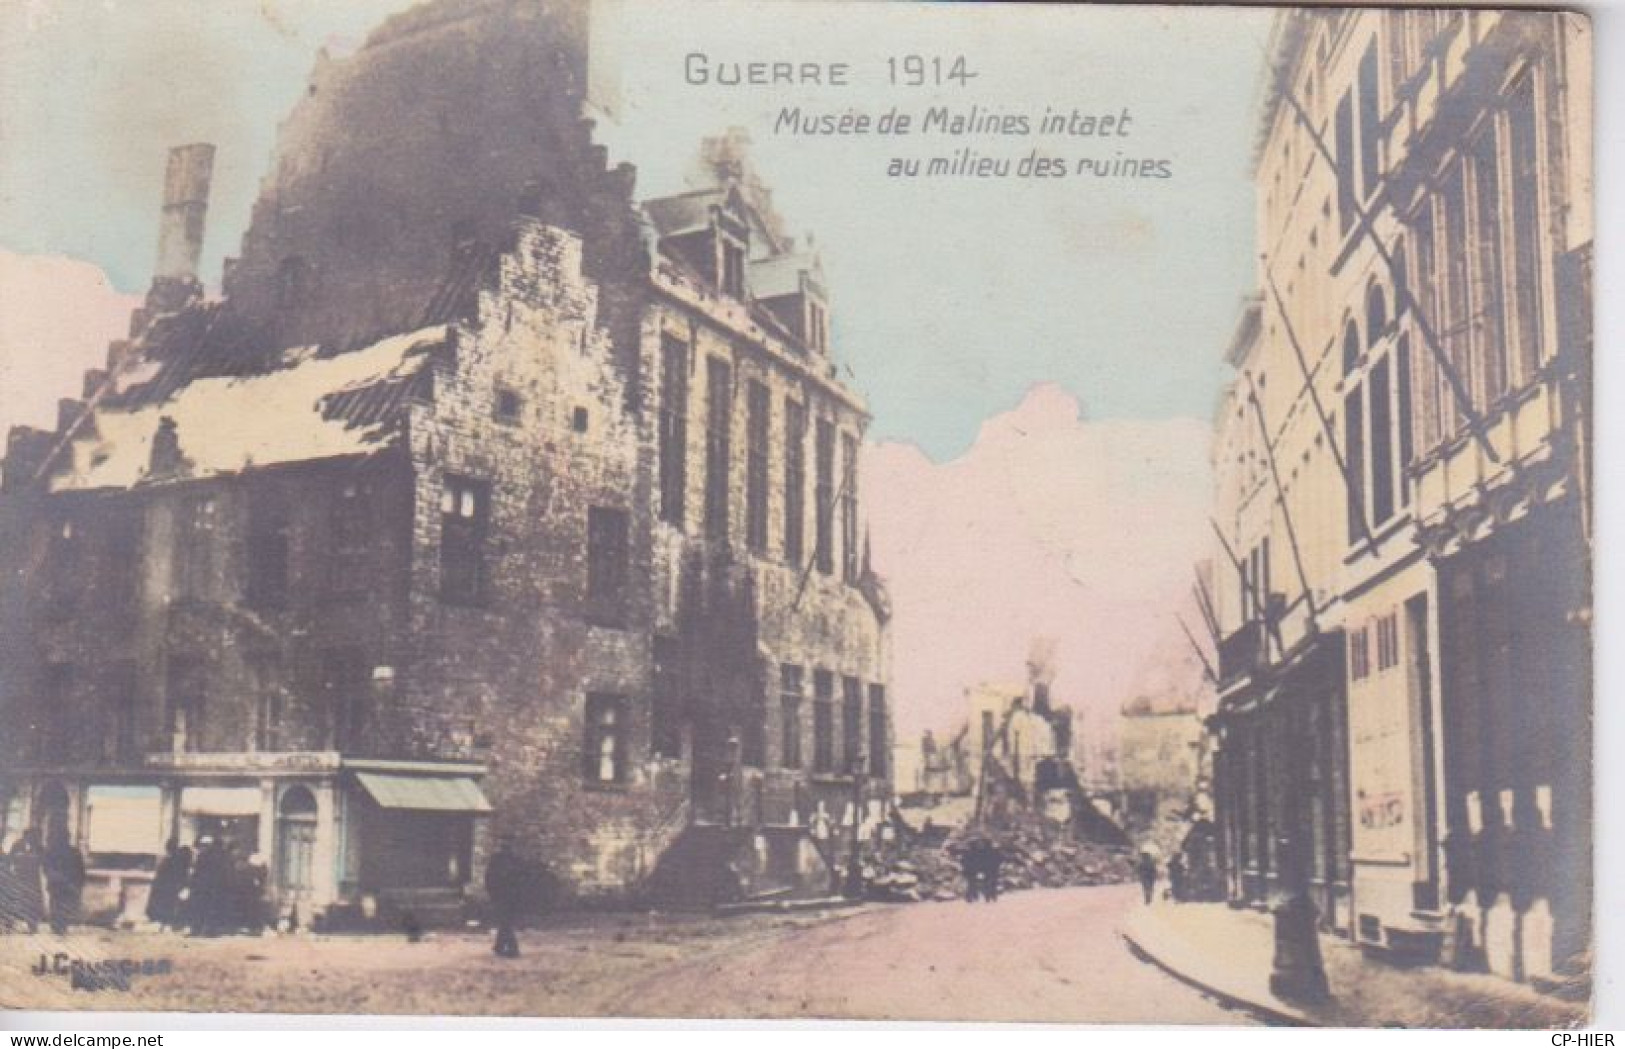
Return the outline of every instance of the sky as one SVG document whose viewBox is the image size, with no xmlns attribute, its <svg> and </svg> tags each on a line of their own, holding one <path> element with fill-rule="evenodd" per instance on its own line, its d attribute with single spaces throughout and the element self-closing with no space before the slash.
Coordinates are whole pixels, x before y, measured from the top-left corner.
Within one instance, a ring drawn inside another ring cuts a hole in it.
<svg viewBox="0 0 1625 1049">
<path fill-rule="evenodd" d="M 636 163 L 640 197 L 683 190 L 700 138 L 739 126 L 793 233 L 813 232 L 831 289 L 834 354 L 873 412 L 863 482 L 878 566 L 888 577 L 898 609 L 894 682 L 904 732 L 953 718 L 961 688 L 983 678 L 1021 680 L 1029 635 L 1056 635 L 1063 674 L 1082 704 L 1103 707 L 1126 698 L 1203 546 L 1209 420 L 1224 373 L 1222 350 L 1254 277 L 1250 151 L 1268 11 L 959 4 L 604 0 L 594 19 L 594 85 L 611 160 Z M 125 324 L 125 311 L 151 279 L 165 151 L 174 143 L 213 141 L 218 157 L 201 275 L 217 288 L 222 258 L 234 254 L 280 121 L 299 95 L 319 47 L 344 55 L 403 0 L 15 0 L 0 6 L 0 423 L 46 423 Z M 774 116 L 786 105 L 821 112 L 921 112 L 935 105 L 1036 118 L 1047 108 L 1133 115 L 1128 138 L 861 137 L 821 139 L 774 134 Z M 962 146 L 1018 160 L 1036 148 L 1058 158 L 1166 160 L 1172 178 L 888 179 L 888 160 L 950 155 Z M 684 57 L 697 52 L 711 61 L 845 62 L 851 87 L 723 87 L 685 83 Z M 921 89 L 886 83 L 887 56 L 963 56 L 971 81 Z"/>
</svg>

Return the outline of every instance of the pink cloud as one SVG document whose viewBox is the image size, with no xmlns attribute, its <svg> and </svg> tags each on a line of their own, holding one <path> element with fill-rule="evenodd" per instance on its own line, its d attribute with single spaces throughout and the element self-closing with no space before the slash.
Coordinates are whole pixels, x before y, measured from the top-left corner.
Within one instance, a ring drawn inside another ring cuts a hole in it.
<svg viewBox="0 0 1625 1049">
<path fill-rule="evenodd" d="M 60 256 L 26 255 L 0 249 L 0 441 L 12 425 L 54 428 L 57 400 L 80 395 L 84 371 L 104 366 L 108 342 L 126 335 L 131 309 L 140 304 L 140 297 L 117 293 L 99 266 Z"/>
<path fill-rule="evenodd" d="M 1036 385 L 1014 410 L 987 419 L 969 452 L 939 466 L 910 444 L 884 443 L 866 449 L 862 480 L 872 527 L 874 568 L 887 579 L 895 612 L 893 681 L 900 741 L 912 741 L 927 726 L 941 732 L 964 718 L 964 687 L 986 680 L 1023 682 L 1030 642 L 1041 635 L 1057 639 L 1055 697 L 1094 719 L 1109 719 L 1168 650 L 1171 609 L 1188 607 L 1194 562 L 1204 555 L 1210 493 L 1207 424 L 1197 419 L 1091 421 L 1080 417 L 1079 402 L 1062 388 Z"/>
</svg>

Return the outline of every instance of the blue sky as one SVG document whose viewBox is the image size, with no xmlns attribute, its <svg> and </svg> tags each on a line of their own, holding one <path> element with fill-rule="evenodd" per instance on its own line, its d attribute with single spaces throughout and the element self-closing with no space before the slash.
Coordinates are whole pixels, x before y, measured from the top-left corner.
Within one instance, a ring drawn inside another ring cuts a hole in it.
<svg viewBox="0 0 1625 1049">
<path fill-rule="evenodd" d="M 1221 351 L 1253 273 L 1253 211 L 1248 169 L 1257 78 L 1270 12 L 1257 10 L 955 5 L 626 1 L 604 6 L 595 27 L 595 54 L 619 124 L 602 131 L 615 159 L 638 164 L 640 194 L 679 191 L 700 137 L 737 125 L 751 133 L 757 160 L 793 230 L 815 232 L 833 292 L 836 348 L 875 413 L 872 438 L 912 441 L 939 463 L 964 453 L 987 418 L 1013 407 L 1035 383 L 1051 382 L 1075 395 L 1089 419 L 1207 418 L 1222 372 Z M 353 48 L 373 24 L 409 0 L 20 0 L 0 8 L 0 248 L 28 255 L 63 255 L 97 264 L 120 292 L 144 290 L 152 267 L 164 155 L 170 144 L 207 139 L 219 147 L 204 265 L 205 282 L 217 286 L 221 259 L 235 251 L 281 118 L 297 98 L 318 47 Z M 1037 114 L 1046 106 L 1133 113 L 1135 133 L 1125 140 L 777 139 L 770 130 L 779 105 L 917 113 L 933 103 Z M 890 156 L 938 156 L 963 146 L 1020 158 L 1036 144 L 1059 156 L 1166 158 L 1172 179 L 1096 179 L 898 182 L 883 175 Z M 857 82 L 847 90 L 702 89 L 683 83 L 682 56 L 696 50 L 718 58 L 847 61 Z M 890 87 L 882 76 L 889 54 L 964 55 L 977 80 L 937 92 Z"/>
</svg>

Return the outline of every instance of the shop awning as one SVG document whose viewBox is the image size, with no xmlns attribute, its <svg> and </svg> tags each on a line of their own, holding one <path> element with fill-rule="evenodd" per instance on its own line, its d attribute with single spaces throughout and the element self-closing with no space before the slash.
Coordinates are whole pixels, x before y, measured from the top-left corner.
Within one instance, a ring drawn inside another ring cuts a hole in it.
<svg viewBox="0 0 1625 1049">
<path fill-rule="evenodd" d="M 262 805 L 262 795 L 259 787 L 234 787 L 188 786 L 183 789 L 181 796 L 181 809 L 183 814 L 221 817 L 260 816 Z"/>
<path fill-rule="evenodd" d="M 354 774 L 362 787 L 382 808 L 461 813 L 489 813 L 493 809 L 477 783 L 471 777 L 442 775 L 412 775 L 363 771 L 358 771 Z"/>
<path fill-rule="evenodd" d="M 158 855 L 162 853 L 162 817 L 161 790 L 156 786 L 118 785 L 91 785 L 87 792 L 87 846 L 91 853 L 110 854 Z"/>
</svg>

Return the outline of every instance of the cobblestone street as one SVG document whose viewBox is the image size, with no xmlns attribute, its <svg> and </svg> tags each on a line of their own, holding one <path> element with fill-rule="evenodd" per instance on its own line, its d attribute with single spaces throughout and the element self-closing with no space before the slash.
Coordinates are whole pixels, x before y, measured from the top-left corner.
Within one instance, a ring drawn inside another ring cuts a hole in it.
<svg viewBox="0 0 1625 1049">
<path fill-rule="evenodd" d="M 574 918 L 522 933 L 523 957 L 508 963 L 492 956 L 485 935 L 443 933 L 416 945 L 394 937 L 338 936 L 190 939 L 165 934 L 74 932 L 63 941 L 47 936 L 0 936 L 0 1008 L 70 1008 L 567 1016 L 906 1019 L 1237 1024 L 1253 1020 L 1223 1007 L 1131 955 L 1116 931 L 1138 892 L 1128 886 L 1018 892 L 992 905 L 955 902 L 729 918 L 605 915 Z M 136 977 L 129 991 L 74 992 L 66 976 L 34 976 L 39 956 L 62 950 L 84 960 L 168 958 L 174 970 L 165 976 Z"/>
</svg>

